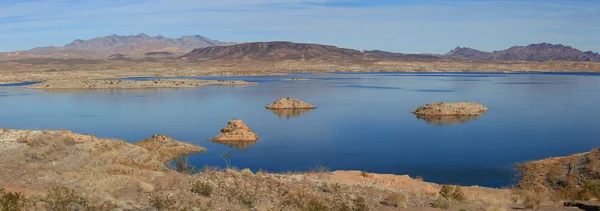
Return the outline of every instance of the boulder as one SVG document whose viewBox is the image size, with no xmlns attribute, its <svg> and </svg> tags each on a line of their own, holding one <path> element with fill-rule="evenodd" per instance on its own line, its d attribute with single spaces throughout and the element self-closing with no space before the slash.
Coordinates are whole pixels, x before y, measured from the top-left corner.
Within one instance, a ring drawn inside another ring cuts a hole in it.
<svg viewBox="0 0 600 211">
<path fill-rule="evenodd" d="M 252 131 L 242 120 L 230 120 L 225 128 L 221 129 L 222 134 L 219 135 L 212 139 L 212 141 L 220 143 L 230 144 L 234 142 L 253 142 L 258 140 L 258 136 L 254 133 Z"/>
<path fill-rule="evenodd" d="M 477 116 L 481 115 L 486 112 L 488 108 L 480 104 L 472 102 L 435 102 L 433 103 L 429 103 L 422 106 L 418 108 L 414 111 L 412 113 L 418 116 Z"/>
<path fill-rule="evenodd" d="M 285 98 L 281 98 L 270 104 L 265 107 L 268 109 L 312 109 L 316 108 L 316 107 L 300 100 L 287 97 Z"/>
</svg>

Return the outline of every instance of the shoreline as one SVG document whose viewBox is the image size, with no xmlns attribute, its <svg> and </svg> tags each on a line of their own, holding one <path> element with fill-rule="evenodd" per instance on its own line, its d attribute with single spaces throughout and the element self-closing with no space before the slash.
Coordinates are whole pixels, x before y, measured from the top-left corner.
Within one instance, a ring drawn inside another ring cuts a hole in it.
<svg viewBox="0 0 600 211">
<path fill-rule="evenodd" d="M 195 62 L 172 60 L 149 62 L 100 61 L 96 63 L 81 63 L 69 60 L 59 60 L 46 63 L 30 63 L 23 61 L 0 62 L 0 83 L 60 80 L 83 80 L 134 77 L 148 76 L 155 77 L 200 76 L 252 76 L 279 75 L 293 73 L 337 73 L 341 72 L 352 73 L 364 72 L 403 73 L 525 73 L 541 72 L 600 73 L 600 62 L 567 62 L 561 61 L 504 63 L 484 62 L 448 61 L 387 61 L 349 62 L 329 62 L 287 61 L 222 60 Z"/>
<path fill-rule="evenodd" d="M 117 79 L 105 80 L 97 80 L 93 79 L 91 80 L 52 80 L 25 86 L 22 88 L 41 89 L 129 89 L 152 88 L 193 88 L 208 85 L 244 86 L 257 84 L 259 83 L 240 81 L 212 80 L 180 79 L 166 79 L 144 80 L 121 80 Z"/>
<path fill-rule="evenodd" d="M 184 161 L 178 160 L 181 155 L 200 153 L 207 150 L 199 146 L 177 141 L 165 135 L 155 135 L 139 142 L 131 143 L 120 139 L 102 138 L 80 134 L 65 130 L 32 130 L 0 129 L 0 167 L 6 171 L 0 171 L 0 180 L 5 181 L 0 187 L 10 191 L 20 192 L 31 198 L 44 197 L 47 192 L 58 186 L 75 190 L 89 198 L 91 204 L 109 203 L 123 209 L 141 209 L 155 206 L 148 199 L 170 195 L 175 196 L 176 203 L 172 206 L 205 207 L 236 210 L 248 208 L 274 209 L 289 202 L 281 190 L 303 199 L 292 204 L 301 211 L 306 204 L 317 203 L 335 210 L 339 201 L 347 204 L 342 206 L 365 206 L 375 210 L 394 210 L 406 208 L 410 210 L 431 210 L 438 203 L 446 204 L 454 209 L 505 209 L 520 208 L 524 205 L 510 201 L 516 196 L 511 190 L 476 186 L 461 186 L 462 199 L 447 198 L 439 194 L 447 185 L 426 182 L 421 178 L 412 178 L 406 175 L 380 174 L 348 170 L 329 171 L 323 167 L 309 172 L 285 173 L 254 172 L 247 170 L 205 168 L 202 172 L 196 173 Z M 204 195 L 189 191 L 197 186 L 199 181 L 211 187 L 211 194 Z M 408 199 L 397 202 L 403 206 L 390 206 L 384 203 L 390 203 L 386 196 L 401 194 Z M 562 207 L 560 203 L 545 201 L 543 207 Z M 240 191 L 252 195 L 252 199 L 239 198 Z M 352 201 L 342 196 L 353 195 Z M 175 170 L 170 163 L 175 159 Z M 44 174 L 44 179 L 40 179 L 39 174 Z"/>
</svg>

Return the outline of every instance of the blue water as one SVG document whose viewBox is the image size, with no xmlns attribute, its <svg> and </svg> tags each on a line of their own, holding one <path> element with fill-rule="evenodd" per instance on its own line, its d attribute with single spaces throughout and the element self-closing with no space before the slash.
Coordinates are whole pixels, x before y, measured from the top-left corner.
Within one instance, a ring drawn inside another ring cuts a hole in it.
<svg viewBox="0 0 600 211">
<path fill-rule="evenodd" d="M 31 85 L 36 84 L 41 82 L 20 82 L 18 83 L 12 83 L 4 84 L 0 84 L 0 87 L 18 87 Z"/>
<path fill-rule="evenodd" d="M 498 187 L 512 185 L 515 180 L 513 163 L 587 151 L 600 145 L 600 122 L 600 74 L 536 73 L 521 74 L 451 73 L 353 73 L 319 74 L 315 73 L 284 76 L 217 77 L 189 77 L 200 79 L 227 79 L 260 82 L 257 86 L 235 87 L 211 86 L 183 89 L 89 90 L 48 91 L 32 90 L 16 87 L 0 87 L 0 127 L 40 129 L 57 129 L 62 128 L 103 137 L 120 138 L 134 142 L 155 134 L 166 134 L 180 140 L 208 147 L 209 152 L 187 157 L 190 162 L 200 168 L 205 165 L 225 166 L 218 153 L 232 152 L 232 164 L 240 168 L 261 169 L 274 172 L 303 171 L 322 165 L 334 170 L 340 169 L 421 176 L 430 182 Z M 409 112 L 421 105 L 433 101 L 475 101 L 487 106 L 490 110 L 482 117 L 446 125 L 417 118 Z M 241 149 L 204 141 L 219 134 L 229 119 L 243 119 L 261 137 L 256 143 Z M 288 118 L 279 116 L 263 107 L 278 98 L 287 96 L 298 98 L 315 105 L 317 109 Z M 314 79 L 309 81 L 282 81 L 290 77 L 303 77 Z M 150 78 L 131 78 L 126 80 L 154 79 Z"/>
</svg>

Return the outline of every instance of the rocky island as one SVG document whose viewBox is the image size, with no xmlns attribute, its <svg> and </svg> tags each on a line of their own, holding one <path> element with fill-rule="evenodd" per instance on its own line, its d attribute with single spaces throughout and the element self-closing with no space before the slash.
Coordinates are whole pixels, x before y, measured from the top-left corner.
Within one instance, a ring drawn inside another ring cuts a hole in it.
<svg viewBox="0 0 600 211">
<path fill-rule="evenodd" d="M 481 115 L 486 112 L 488 108 L 480 104 L 472 102 L 432 102 L 434 103 L 429 103 L 422 106 L 413 111 L 412 113 L 418 116 L 477 116 Z"/>
<path fill-rule="evenodd" d="M 283 98 L 281 98 L 266 106 L 267 109 L 315 109 L 316 107 L 300 100 L 287 97 Z"/>
<path fill-rule="evenodd" d="M 230 120 L 225 128 L 221 129 L 222 134 L 217 136 L 212 139 L 213 142 L 221 143 L 230 145 L 232 144 L 243 143 L 254 142 L 258 140 L 258 136 L 241 120 Z"/>
</svg>

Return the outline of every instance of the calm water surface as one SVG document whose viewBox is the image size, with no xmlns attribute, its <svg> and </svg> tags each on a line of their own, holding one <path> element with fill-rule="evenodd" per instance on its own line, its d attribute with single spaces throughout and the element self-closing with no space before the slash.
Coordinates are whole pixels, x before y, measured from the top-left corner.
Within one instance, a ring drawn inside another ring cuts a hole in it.
<svg viewBox="0 0 600 211">
<path fill-rule="evenodd" d="M 369 172 L 418 175 L 431 182 L 500 187 L 515 183 L 513 163 L 586 151 L 600 145 L 600 111 L 600 74 L 493 74 L 471 73 L 467 74 L 413 73 L 338 73 L 334 74 L 297 74 L 285 76 L 245 77 L 191 77 L 202 79 L 228 79 L 261 82 L 258 86 L 235 87 L 212 86 L 182 89 L 97 90 L 39 91 L 10 86 L 0 87 L 0 128 L 58 129 L 62 128 L 103 137 L 119 138 L 134 142 L 155 134 L 166 134 L 180 140 L 205 146 L 210 152 L 187 157 L 190 162 L 200 168 L 205 165 L 225 166 L 218 153 L 232 152 L 232 164 L 240 168 L 261 169 L 276 172 L 309 170 L 321 164 L 332 169 L 364 170 Z M 409 112 L 421 105 L 433 101 L 475 101 L 488 106 L 489 112 L 476 119 L 457 119 L 425 120 L 417 118 Z M 204 141 L 219 134 L 229 119 L 243 119 L 261 137 L 257 143 L 241 149 Z M 284 96 L 298 98 L 317 106 L 316 110 L 281 117 L 263 107 Z M 309 81 L 282 81 L 290 77 L 304 77 L 314 79 Z M 132 78 L 128 80 L 145 80 L 153 78 Z"/>
</svg>

